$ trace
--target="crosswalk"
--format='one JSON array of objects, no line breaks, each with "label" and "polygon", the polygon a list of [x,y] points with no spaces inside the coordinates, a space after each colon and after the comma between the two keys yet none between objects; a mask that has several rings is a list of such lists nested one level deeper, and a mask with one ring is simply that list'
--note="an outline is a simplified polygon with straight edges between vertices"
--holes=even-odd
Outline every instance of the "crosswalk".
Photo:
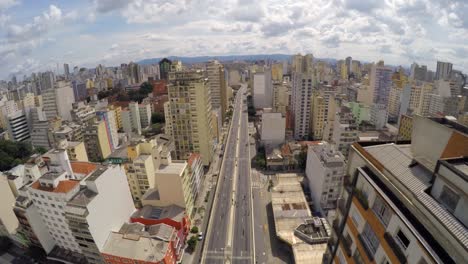
[{"label": "crosswalk", "polygon": [[242,251],[240,256],[232,256],[230,250],[221,250],[219,251],[206,251],[206,259],[209,260],[209,259],[214,260],[229,260],[227,259],[234,260],[252,260],[252,256],[250,255],[244,255]]}]

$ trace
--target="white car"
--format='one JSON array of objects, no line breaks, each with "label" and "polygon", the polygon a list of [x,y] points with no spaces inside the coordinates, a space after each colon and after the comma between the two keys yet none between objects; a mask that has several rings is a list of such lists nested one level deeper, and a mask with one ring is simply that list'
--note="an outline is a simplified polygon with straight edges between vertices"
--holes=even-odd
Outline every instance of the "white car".
[{"label": "white car", "polygon": [[203,232],[199,232],[198,235],[198,240],[202,240],[203,238]]}]

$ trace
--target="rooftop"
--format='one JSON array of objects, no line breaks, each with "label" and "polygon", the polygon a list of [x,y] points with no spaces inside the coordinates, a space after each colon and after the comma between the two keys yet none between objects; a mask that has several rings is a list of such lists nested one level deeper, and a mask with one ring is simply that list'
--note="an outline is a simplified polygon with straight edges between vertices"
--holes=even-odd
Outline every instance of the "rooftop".
[{"label": "rooftop", "polygon": [[152,262],[157,262],[163,259],[167,253],[168,247],[174,233],[174,228],[165,224],[159,224],[146,227],[139,223],[135,223],[131,224],[124,224],[119,232],[112,232],[109,236],[102,251],[104,254],[122,257],[136,260]]},{"label": "rooftop", "polygon": [[187,166],[187,162],[183,161],[177,162],[179,161],[174,161],[168,165],[161,165],[157,171],[155,172],[158,173],[169,174],[173,174],[182,175]]},{"label": "rooftop", "polygon": [[79,185],[79,181],[75,180],[64,180],[59,182],[56,188],[50,187],[41,186],[39,180],[38,180],[33,183],[31,187],[34,189],[48,192],[59,193],[67,193]]},{"label": "rooftop", "polygon": [[185,209],[176,205],[171,205],[163,207],[147,205],[145,205],[142,209],[135,212],[132,216],[132,218],[160,219],[169,218],[174,220],[178,222],[182,221],[182,220],[185,215]]},{"label": "rooftop", "polygon": [[97,194],[84,186],[83,186],[81,190],[69,201],[67,205],[82,207],[86,207],[89,203]]},{"label": "rooftop", "polygon": [[71,161],[70,164],[74,173],[82,174],[86,175],[90,173],[96,169],[98,165],[93,163],[87,162]]},{"label": "rooftop", "polygon": [[[435,219],[445,227],[449,233],[453,236],[466,248],[468,248],[468,230],[453,214],[448,211],[426,191],[432,186],[432,173],[419,164],[413,161],[413,157],[411,152],[410,145],[397,145],[393,143],[378,145],[363,147],[376,160],[372,162],[376,167],[382,166],[392,174],[395,178],[407,190],[402,190],[402,195],[406,196],[411,195],[406,199],[411,200],[416,199],[427,210],[433,215]],[[465,165],[461,165],[463,169]]]},{"label": "rooftop", "polygon": [[[300,227],[305,224],[307,219],[312,219],[312,215],[309,208],[299,180],[301,178],[296,174],[278,174],[274,181],[275,185],[272,190],[272,203],[275,225],[276,233],[279,238],[290,245],[293,250],[295,263],[322,263],[322,257],[326,250],[326,242],[321,242],[317,244],[311,244],[305,240],[307,236],[306,228]],[[301,233],[302,229],[304,236],[295,234]],[[295,230],[299,228],[298,232]]]}]

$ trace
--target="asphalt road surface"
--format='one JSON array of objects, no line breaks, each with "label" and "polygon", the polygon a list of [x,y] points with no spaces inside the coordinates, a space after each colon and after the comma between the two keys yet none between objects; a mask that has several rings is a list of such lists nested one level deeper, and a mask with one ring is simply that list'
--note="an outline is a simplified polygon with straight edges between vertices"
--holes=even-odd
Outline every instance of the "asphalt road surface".
[{"label": "asphalt road surface", "polygon": [[214,200],[213,209],[205,240],[205,245],[201,262],[210,264],[225,263],[254,263],[254,241],[252,229],[252,208],[251,191],[249,142],[247,112],[247,106],[244,102],[245,98],[246,86],[243,84],[237,93],[233,113],[232,120],[227,142],[225,148],[224,158],[219,177]]}]

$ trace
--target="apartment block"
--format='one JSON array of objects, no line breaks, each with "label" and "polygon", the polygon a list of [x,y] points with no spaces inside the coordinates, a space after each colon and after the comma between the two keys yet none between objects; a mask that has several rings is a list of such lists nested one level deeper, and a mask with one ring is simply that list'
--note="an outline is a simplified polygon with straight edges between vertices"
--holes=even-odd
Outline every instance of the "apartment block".
[{"label": "apartment block", "polygon": [[266,67],[254,73],[253,78],[253,104],[256,109],[271,108],[273,104],[273,89],[271,77],[271,68]]},{"label": "apartment block", "polygon": [[111,165],[107,166],[88,163],[74,163],[75,169],[83,167],[92,171],[80,182],[81,186],[79,192],[65,204],[65,217],[75,240],[76,240],[81,251],[89,263],[104,263],[100,253],[103,250],[110,231],[118,231],[122,225],[126,222],[135,210],[128,186],[127,179],[123,168],[118,165]]},{"label": "apartment block", "polygon": [[211,97],[212,109],[221,109],[222,120],[224,119],[227,108],[227,87],[224,66],[216,60],[208,62],[206,69],[208,80],[208,84],[210,91]]},{"label": "apartment block", "polygon": [[20,142],[25,141],[30,139],[30,130],[28,120],[24,110],[19,110],[7,116],[7,125],[6,127],[8,132],[11,139],[11,140]]},{"label": "apartment block", "polygon": [[273,83],[273,107],[272,107],[274,112],[281,113],[285,116],[286,115],[290,105],[291,89],[290,83],[284,82]]},{"label": "apartment block", "polygon": [[142,103],[138,105],[140,118],[140,121],[142,129],[148,128],[151,124],[151,114],[152,116],[151,104],[148,102],[142,102]]},{"label": "apartment block", "polygon": [[133,102],[129,103],[128,108],[122,109],[121,113],[122,123],[122,127],[124,132],[130,135],[141,135],[141,131],[142,129],[140,116],[139,107],[137,102]]},{"label": "apartment block", "polygon": [[112,152],[114,150],[118,147],[119,143],[118,132],[115,114],[115,110],[110,110],[106,109],[104,110],[100,110],[96,111],[96,116],[98,116],[100,120],[104,121],[105,123],[107,136],[109,140],[109,144]]},{"label": "apartment block", "polygon": [[64,120],[72,121],[72,117],[70,112],[72,104],[74,103],[74,95],[73,90],[71,87],[70,82],[64,81],[57,81],[54,85],[54,87],[43,91],[42,96],[43,102],[43,106],[47,119],[52,119],[58,116]]},{"label": "apartment block", "polygon": [[261,138],[262,144],[273,146],[278,146],[283,143],[284,143],[285,139],[286,124],[286,120],[281,113],[262,113],[261,134]]},{"label": "apartment block", "polygon": [[334,146],[324,141],[308,146],[306,169],[305,171],[308,181],[315,210],[323,213],[331,209],[335,209],[337,206],[337,200],[341,195],[343,187],[343,180],[345,173],[345,159],[342,153],[334,149]]},{"label": "apartment block", "polygon": [[419,116],[413,116],[413,128],[411,144],[386,143],[357,143],[352,146],[347,169],[347,178],[342,200],[338,203],[339,213],[333,224],[335,233],[328,247],[328,252],[325,256],[325,263],[457,263],[464,262],[468,256],[466,207],[468,198],[466,192],[468,186],[465,180],[467,178],[468,128],[445,118],[426,118]]},{"label": "apartment block", "polygon": [[175,143],[176,159],[188,159],[191,154],[195,152],[201,154],[204,166],[209,165],[212,159],[215,144],[215,140],[212,121],[211,100],[210,91],[206,81],[201,72],[191,71],[181,71],[177,72],[170,72],[168,86],[169,100],[166,104],[165,108],[166,124],[170,124],[168,133],[173,137]]},{"label": "apartment block", "polygon": [[335,93],[334,89],[330,86],[325,86],[322,90],[314,91],[311,98],[311,113],[310,111],[311,119],[311,134],[314,140],[322,140],[324,136],[324,129],[327,122],[332,121],[335,115],[336,109],[335,97]]},{"label": "apartment block", "polygon": [[103,160],[108,157],[111,153],[110,141],[107,134],[106,123],[102,121],[96,121],[87,125],[84,129],[83,134],[83,139],[89,160],[92,161],[99,161]]},{"label": "apartment block", "polygon": [[315,80],[314,81],[313,64],[313,58],[312,53],[304,56],[300,55],[296,55],[293,57],[292,68],[292,81],[291,102],[291,106],[294,128],[294,138],[299,139],[307,139],[310,131],[311,115],[311,98]]}]

